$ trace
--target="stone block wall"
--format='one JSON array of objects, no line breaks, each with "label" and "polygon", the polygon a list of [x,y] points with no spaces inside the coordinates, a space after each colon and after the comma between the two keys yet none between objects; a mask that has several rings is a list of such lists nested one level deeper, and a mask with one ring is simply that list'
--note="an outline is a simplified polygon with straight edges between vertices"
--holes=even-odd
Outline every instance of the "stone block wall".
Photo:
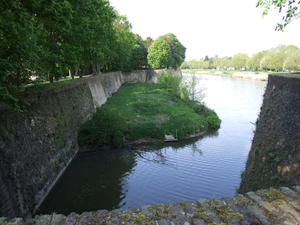
[{"label": "stone block wall", "polygon": [[280,74],[278,75],[269,75],[268,83],[265,91],[263,103],[259,117],[256,123],[256,128],[250,152],[249,153],[245,171],[243,172],[241,185],[239,191],[243,193],[249,191],[274,187],[286,186],[289,187],[300,184],[300,74]]},{"label": "stone block wall", "polygon": [[[77,135],[79,126],[89,119],[96,106],[100,106],[125,82],[157,82],[157,71],[145,71],[134,71],[130,74],[122,74],[122,72],[115,72],[78,80],[70,84],[49,90],[41,93],[28,96],[23,98],[21,102],[28,104],[23,112],[17,112],[0,107],[0,217],[3,216],[11,218],[19,216],[26,217],[30,217],[34,210],[45,197],[79,149],[77,141]],[[176,74],[181,74],[180,69]]]}]

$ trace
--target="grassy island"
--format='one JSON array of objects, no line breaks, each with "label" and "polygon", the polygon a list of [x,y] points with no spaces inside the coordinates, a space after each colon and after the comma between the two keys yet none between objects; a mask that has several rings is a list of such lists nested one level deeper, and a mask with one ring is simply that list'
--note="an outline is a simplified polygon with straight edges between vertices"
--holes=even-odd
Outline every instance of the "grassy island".
[{"label": "grassy island", "polygon": [[179,140],[184,138],[189,135],[202,132],[208,129],[214,129],[219,128],[221,122],[216,113],[198,101],[188,99],[183,97],[183,92],[187,92],[185,87],[179,88],[178,78],[167,74],[158,84],[141,83],[123,84],[117,92],[104,104],[98,108],[91,119],[81,126],[78,139],[81,146],[95,146],[106,149],[110,147],[121,147],[136,140],[153,141],[163,141],[165,134],[171,134],[176,135]]}]

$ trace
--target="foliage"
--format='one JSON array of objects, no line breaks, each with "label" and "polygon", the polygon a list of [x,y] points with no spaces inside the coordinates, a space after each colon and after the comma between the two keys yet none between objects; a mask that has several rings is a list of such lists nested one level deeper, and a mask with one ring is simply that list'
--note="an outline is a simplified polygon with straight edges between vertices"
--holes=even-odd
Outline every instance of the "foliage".
[{"label": "foliage", "polygon": [[147,59],[150,66],[155,69],[162,68],[178,68],[184,61],[186,48],[182,45],[174,34],[169,33],[159,37],[152,43],[148,50],[148,55]]},{"label": "foliage", "polygon": [[279,22],[274,30],[282,30],[290,23],[295,19],[299,18],[300,14],[299,7],[300,1],[294,0],[271,0],[273,1],[267,0],[259,0],[257,3],[257,7],[261,7],[264,8],[263,15],[264,16],[268,14],[270,9],[273,8],[278,9],[281,14],[284,8],[285,10],[285,15],[282,17],[283,23],[279,24]]},{"label": "foliage", "polygon": [[114,109],[110,109],[104,106],[98,108],[92,117],[92,119],[81,125],[78,137],[78,141],[80,146],[93,145],[104,147],[111,147],[109,146],[118,147],[122,147],[125,143],[123,139],[124,135],[128,130],[128,126],[125,120],[118,111]]},{"label": "foliage", "polygon": [[147,55],[148,62],[151,67],[155,69],[164,68],[169,68],[170,64],[171,66],[172,54],[171,49],[167,42],[160,38],[157,38],[149,48],[148,51],[148,57]]},{"label": "foliage", "polygon": [[177,97],[181,96],[180,95],[180,86],[181,78],[165,71],[161,71],[158,76],[158,83],[162,89],[171,94]]},{"label": "foliage", "polygon": [[242,53],[238,53],[232,58],[231,62],[231,66],[237,69],[245,68],[246,63],[248,58],[249,58],[247,54]]},{"label": "foliage", "polygon": [[270,71],[268,70],[277,71],[297,71],[300,69],[297,65],[299,58],[297,58],[297,53],[298,47],[294,45],[289,45],[287,46],[283,45],[279,45],[279,46],[262,51],[255,54],[249,58],[247,54],[241,53],[237,53],[233,58],[227,57],[219,58],[216,56],[211,58],[207,60],[203,59],[199,60],[192,60],[188,62],[184,62],[181,67],[187,69],[218,69],[222,70],[245,69],[255,71],[263,70]]},{"label": "foliage", "polygon": [[221,128],[220,127],[221,121],[219,117],[215,114],[212,114],[208,116],[207,115],[206,119],[208,123],[208,126],[213,129]]},{"label": "foliage", "polygon": [[181,97],[184,101],[194,103],[202,103],[203,99],[205,98],[204,89],[204,88],[200,86],[200,82],[201,78],[200,77],[195,75],[195,74],[190,75],[192,76],[185,76],[186,79],[181,83]]},{"label": "foliage", "polygon": [[172,62],[171,67],[175,68],[179,68],[182,63],[183,63],[185,58],[185,54],[186,48],[182,45],[174,34],[170,33],[169,33],[162,36],[160,37],[163,39],[168,43],[171,49],[172,53]]},{"label": "foliage", "polygon": [[112,70],[114,70],[131,71],[133,68],[130,66],[132,65],[131,60],[133,52],[136,42],[136,36],[130,31],[132,27],[131,23],[130,23],[125,15],[117,15],[117,18],[114,23],[114,27],[116,32],[117,40],[113,46],[114,52],[112,63]]}]

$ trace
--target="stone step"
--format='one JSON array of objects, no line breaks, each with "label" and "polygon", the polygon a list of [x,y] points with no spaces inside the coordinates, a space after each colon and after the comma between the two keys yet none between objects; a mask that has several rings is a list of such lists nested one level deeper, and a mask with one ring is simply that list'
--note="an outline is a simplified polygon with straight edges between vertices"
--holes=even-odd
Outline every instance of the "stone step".
[{"label": "stone step", "polygon": [[168,205],[160,204],[143,206],[139,208],[135,207],[130,207],[125,210],[117,209],[110,211],[102,210],[91,212],[85,212],[81,214],[72,213],[66,216],[60,214],[42,215],[36,217],[25,222],[22,218],[16,218],[9,220],[6,218],[0,218],[0,225],[10,223],[14,224],[47,225],[87,225],[110,224],[115,225],[120,224],[135,225],[133,224],[177,225],[195,225],[218,224],[230,224],[234,225],[245,224],[260,224],[264,225],[281,224],[293,225],[300,224],[300,186],[291,188],[284,187],[277,189],[261,190],[254,192],[249,192],[244,195],[239,194],[234,197],[228,197],[220,199],[216,199],[210,200],[200,199],[194,202],[190,201],[179,202],[175,202]]}]

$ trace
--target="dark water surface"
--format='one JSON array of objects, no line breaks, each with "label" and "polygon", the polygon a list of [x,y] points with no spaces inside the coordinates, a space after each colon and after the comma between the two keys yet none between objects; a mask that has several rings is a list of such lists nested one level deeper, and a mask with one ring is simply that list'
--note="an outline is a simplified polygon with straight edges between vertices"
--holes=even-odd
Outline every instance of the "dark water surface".
[{"label": "dark water surface", "polygon": [[111,210],[118,208],[125,209],[130,206],[139,206],[151,204],[166,204],[179,201],[195,201],[201,198],[209,199],[234,196],[240,182],[240,174],[244,169],[253,136],[254,127],[260,108],[266,82],[210,75],[203,75],[201,82],[205,89],[207,96],[204,100],[208,107],[215,110],[222,120],[221,128],[217,132],[209,133],[204,136],[174,143],[164,143],[153,145],[139,146],[134,150],[123,150],[87,153],[81,153],[77,155],[40,207],[37,214],[48,214],[54,212],[67,215],[72,212],[81,213],[85,211],[91,211],[103,209]]}]

